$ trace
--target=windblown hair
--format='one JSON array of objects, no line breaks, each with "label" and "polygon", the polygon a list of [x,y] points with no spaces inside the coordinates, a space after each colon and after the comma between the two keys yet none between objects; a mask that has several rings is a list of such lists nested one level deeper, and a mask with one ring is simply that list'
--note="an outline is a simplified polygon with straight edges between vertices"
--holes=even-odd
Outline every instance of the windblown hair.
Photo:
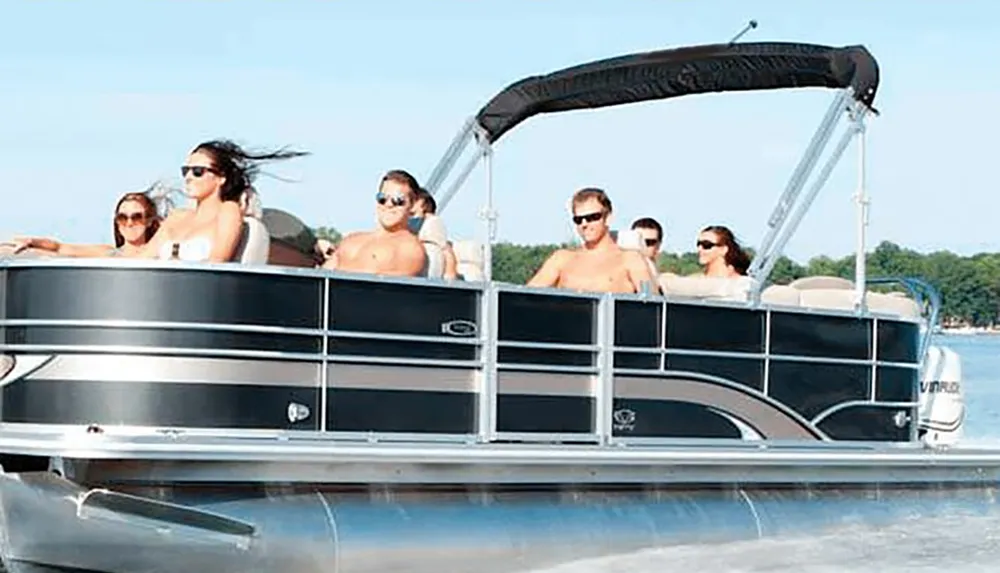
[{"label": "windblown hair", "polygon": [[746,275],[751,263],[751,258],[741,246],[730,229],[721,225],[714,225],[703,228],[701,233],[710,232],[716,235],[720,244],[724,246],[728,247],[725,257],[726,264],[733,267],[736,272],[741,275]]},{"label": "windblown hair", "polygon": [[238,201],[243,192],[251,187],[260,171],[260,164],[264,162],[282,160],[309,155],[309,152],[293,151],[284,148],[271,152],[253,152],[245,150],[235,143],[229,140],[220,139],[204,142],[195,147],[192,152],[203,152],[211,157],[214,168],[225,180],[219,195],[223,201]]}]

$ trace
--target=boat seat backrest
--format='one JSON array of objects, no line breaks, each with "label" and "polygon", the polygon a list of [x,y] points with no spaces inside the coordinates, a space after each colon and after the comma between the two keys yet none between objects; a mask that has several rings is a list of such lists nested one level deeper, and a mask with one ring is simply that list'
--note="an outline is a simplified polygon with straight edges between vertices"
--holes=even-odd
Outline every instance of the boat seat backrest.
[{"label": "boat seat backrest", "polygon": [[[641,253],[644,247],[643,236],[636,230],[627,230],[616,232],[616,241],[619,247],[625,250],[633,250]],[[655,263],[647,258],[646,263],[650,271],[652,277],[656,278],[659,273]]]},{"label": "boat seat backrest", "polygon": [[906,296],[902,293],[882,293],[869,291],[866,295],[867,306],[871,312],[893,314],[913,318],[920,318],[922,314],[920,307],[915,300]]},{"label": "boat seat backrest", "polygon": [[262,265],[268,263],[270,248],[270,237],[266,226],[258,219],[251,217],[244,217],[240,239],[233,260],[242,264],[253,265]]},{"label": "boat seat backrest", "polygon": [[641,251],[643,247],[642,235],[637,230],[624,230],[616,232],[616,241],[619,247],[623,249],[630,250]]},{"label": "boat seat backrest", "polygon": [[422,242],[426,256],[426,259],[423,271],[421,276],[429,278],[442,278],[444,275],[444,253],[442,249],[438,244],[431,242]]},{"label": "boat seat backrest", "polygon": [[424,243],[432,243],[437,245],[441,248],[445,247],[448,241],[446,228],[442,219],[438,216],[434,214],[427,214],[423,219],[418,234],[418,238]]},{"label": "boat seat backrest", "polygon": [[471,240],[460,240],[452,242],[452,248],[456,258],[457,266],[457,272],[464,280],[471,281],[480,281],[484,279],[484,254],[483,247],[479,242]]},{"label": "boat seat backrest", "polygon": [[800,306],[809,308],[824,309],[828,309],[851,310],[855,308],[855,294],[853,289],[829,288],[811,288],[800,291]]},{"label": "boat seat backrest", "polygon": [[[869,291],[866,294],[866,301],[869,311],[875,313],[888,314],[911,318],[921,318],[921,311],[915,300],[898,293],[884,293]],[[827,289],[809,289],[800,291],[800,306],[810,308],[817,308],[851,310],[855,308],[856,291],[837,288]]]},{"label": "boat seat backrest", "polygon": [[776,285],[767,286],[761,293],[761,301],[770,304],[784,306],[800,306],[801,302],[801,291],[788,285]]},{"label": "boat seat backrest", "polygon": [[658,281],[664,295],[671,296],[703,299],[708,298],[730,300],[746,300],[751,283],[750,279],[744,276],[732,278],[714,277],[706,277],[701,275],[681,276],[671,273],[664,273],[659,275]]}]

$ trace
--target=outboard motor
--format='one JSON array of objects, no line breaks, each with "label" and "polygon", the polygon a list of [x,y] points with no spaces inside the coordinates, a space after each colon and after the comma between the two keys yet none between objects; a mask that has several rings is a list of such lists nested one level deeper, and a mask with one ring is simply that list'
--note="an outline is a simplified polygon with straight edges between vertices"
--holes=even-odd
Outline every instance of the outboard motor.
[{"label": "outboard motor", "polygon": [[953,445],[962,438],[965,411],[962,384],[961,358],[957,353],[947,347],[929,346],[920,382],[919,395],[919,430],[921,439],[928,445],[937,446]]}]

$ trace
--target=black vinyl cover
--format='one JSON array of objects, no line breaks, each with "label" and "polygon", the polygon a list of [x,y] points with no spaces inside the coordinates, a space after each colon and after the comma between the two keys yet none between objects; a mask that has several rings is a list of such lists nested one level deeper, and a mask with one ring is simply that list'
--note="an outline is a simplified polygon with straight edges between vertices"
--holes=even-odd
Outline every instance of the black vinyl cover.
[{"label": "black vinyl cover", "polygon": [[478,123],[485,130],[490,143],[494,143],[507,132],[534,115],[546,113],[595,108],[714,92],[781,89],[802,87],[853,88],[855,98],[872,110],[879,80],[878,63],[864,46],[832,47],[812,44],[769,42],[703,45],[634,54],[582,64],[544,75],[528,77],[510,85],[490,100],[477,114]]}]

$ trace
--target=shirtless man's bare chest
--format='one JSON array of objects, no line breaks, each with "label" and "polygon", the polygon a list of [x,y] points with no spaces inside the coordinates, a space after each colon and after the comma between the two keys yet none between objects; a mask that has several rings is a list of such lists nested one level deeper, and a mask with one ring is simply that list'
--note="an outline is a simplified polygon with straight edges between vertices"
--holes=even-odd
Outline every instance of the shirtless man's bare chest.
[{"label": "shirtless man's bare chest", "polygon": [[606,252],[576,252],[561,270],[557,287],[588,291],[631,293],[636,291],[629,278],[629,274],[621,251],[610,251]]}]

